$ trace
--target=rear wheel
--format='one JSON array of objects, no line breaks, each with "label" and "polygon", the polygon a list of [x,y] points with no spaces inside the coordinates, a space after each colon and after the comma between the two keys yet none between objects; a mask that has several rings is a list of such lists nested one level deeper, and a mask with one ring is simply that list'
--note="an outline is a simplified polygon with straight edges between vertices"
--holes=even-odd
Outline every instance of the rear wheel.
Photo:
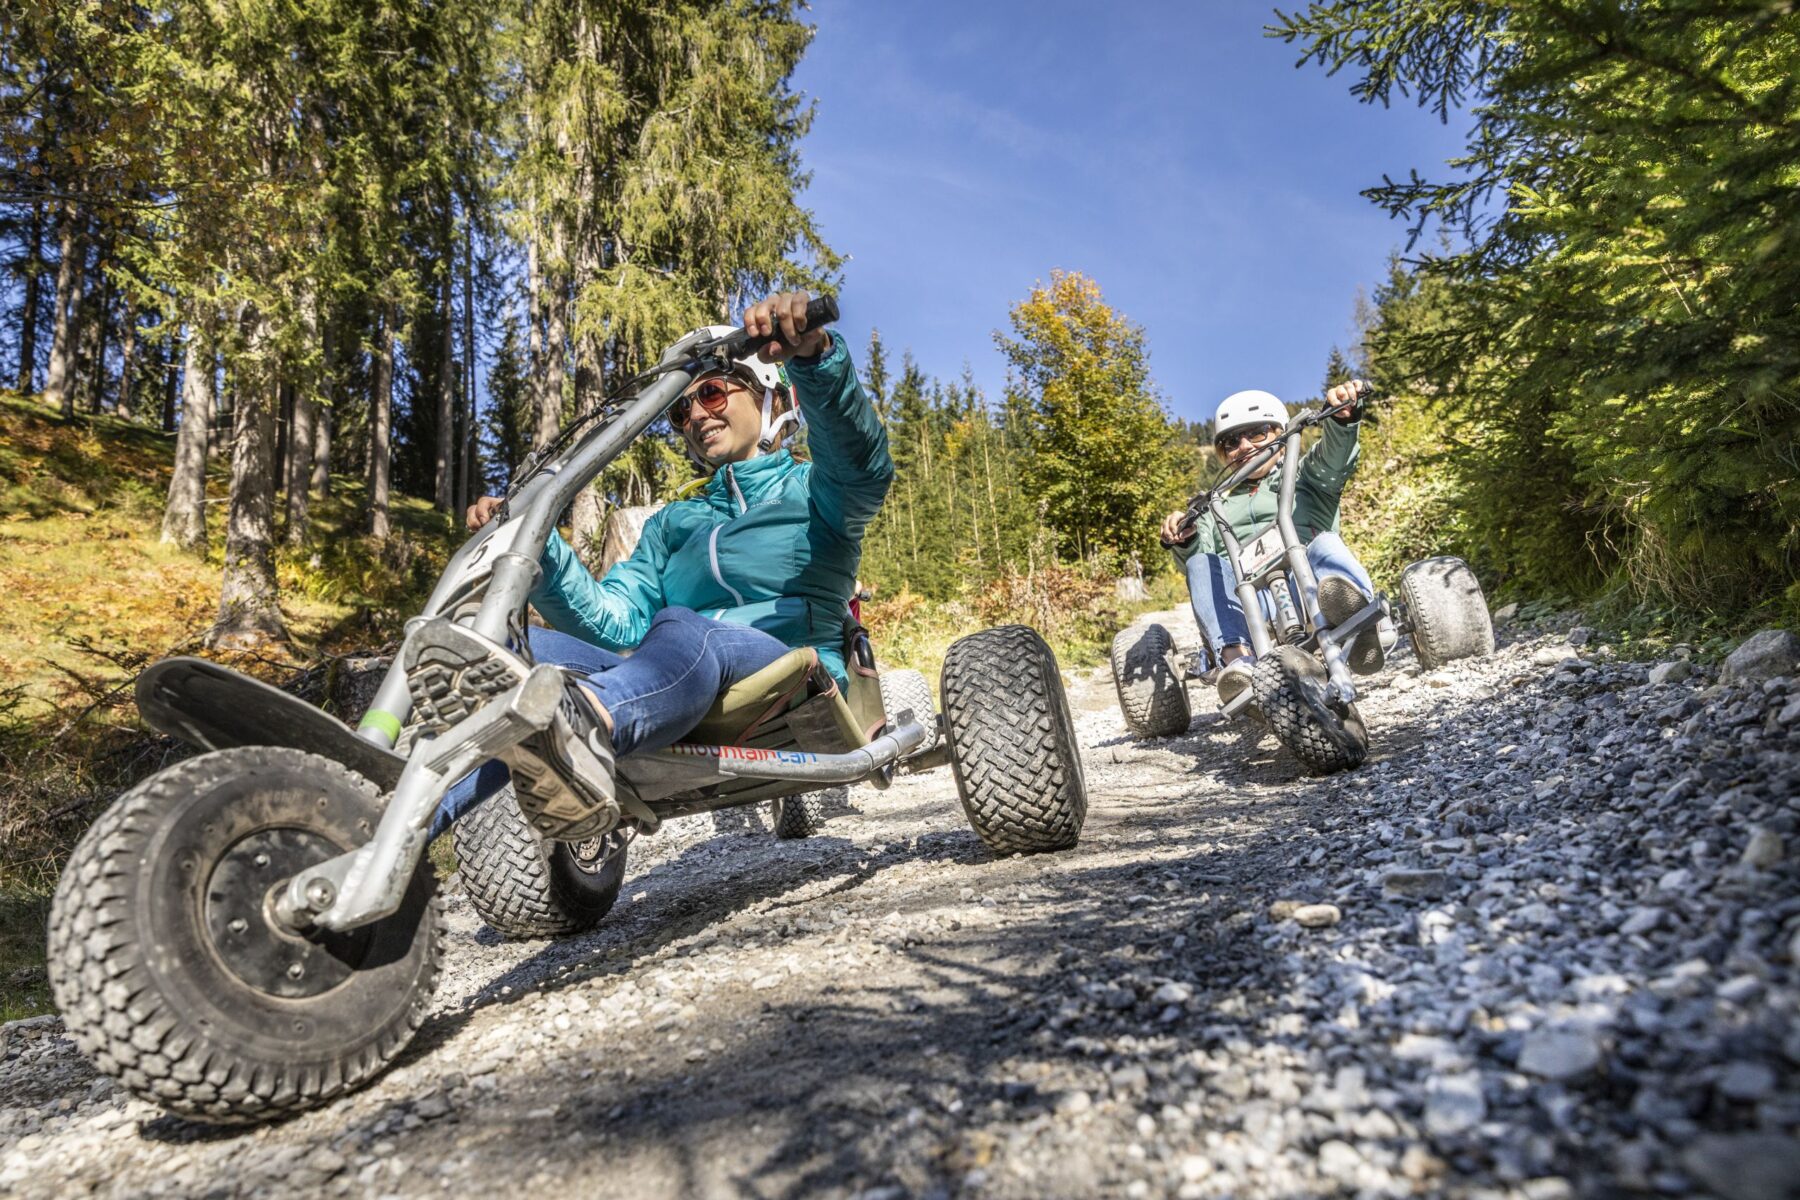
[{"label": "rear wheel", "polygon": [[452,831],[462,885],[477,913],[497,932],[512,938],[540,938],[582,932],[596,925],[611,910],[621,890],[626,868],[626,834],[621,830],[575,843],[540,839],[519,809],[510,784],[458,820]]},{"label": "rear wheel", "polygon": [[954,642],[943,663],[940,692],[953,773],[968,820],[980,838],[999,854],[1067,849],[1075,845],[1086,816],[1085,779],[1073,723],[1055,657],[1039,635],[1029,627],[1014,624],[982,631]]},{"label": "rear wheel", "polygon": [[772,824],[776,837],[783,839],[798,839],[813,836],[822,826],[825,819],[825,802],[832,795],[831,790],[780,797],[772,802]]},{"label": "rear wheel", "polygon": [[1465,561],[1449,556],[1437,556],[1411,564],[1402,572],[1400,590],[1410,624],[1414,648],[1422,667],[1429,670],[1455,660],[1492,654],[1495,648],[1495,637],[1490,614],[1479,582]]},{"label": "rear wheel", "polygon": [[49,977],[69,1034],[98,1067],[138,1096],[185,1116],[222,1124],[264,1120],[317,1106],[370,1080],[401,1052],[423,1021],[439,971],[442,929],[431,866],[421,862],[396,914],[345,933],[294,934],[271,919],[269,898],[289,877],[369,841],[382,813],[383,796],[375,786],[333,760],[287,748],[243,747],[202,755],[168,768],[124,794],[95,822],[69,859],[57,888],[49,926]]},{"label": "rear wheel", "polygon": [[1122,715],[1130,732],[1145,738],[1177,736],[1186,732],[1193,718],[1186,686],[1173,664],[1174,642],[1167,629],[1159,624],[1129,627],[1116,635],[1111,646],[1111,667]]},{"label": "rear wheel", "polygon": [[1327,675],[1323,666],[1310,655],[1293,647],[1280,647],[1256,661],[1253,678],[1256,702],[1279,741],[1313,774],[1327,774],[1359,765],[1367,755],[1368,734],[1354,704],[1336,708],[1326,698]]},{"label": "rear wheel", "polygon": [[926,737],[914,753],[921,753],[934,747],[938,742],[940,735],[935,706],[929,683],[920,671],[908,669],[882,672],[879,677],[884,712],[890,726],[895,725],[901,712],[910,711],[926,731]]}]

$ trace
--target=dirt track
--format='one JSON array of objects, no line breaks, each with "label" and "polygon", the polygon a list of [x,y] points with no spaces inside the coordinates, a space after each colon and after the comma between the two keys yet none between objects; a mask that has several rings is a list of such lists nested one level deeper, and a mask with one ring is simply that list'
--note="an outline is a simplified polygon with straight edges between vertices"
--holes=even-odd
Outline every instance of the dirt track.
[{"label": "dirt track", "polygon": [[[1265,1196],[1329,1193],[1559,1196],[1633,1190],[1773,1197],[1800,1177],[1795,975],[1787,940],[1800,930],[1793,801],[1800,769],[1787,685],[1696,692],[1705,679],[1654,688],[1640,666],[1577,661],[1559,636],[1513,641],[1495,659],[1421,678],[1409,653],[1398,656],[1363,706],[1376,745],[1370,764],[1335,779],[1308,779],[1266,738],[1245,757],[1241,736],[1200,717],[1186,738],[1138,744],[1125,736],[1104,671],[1071,680],[1091,797],[1082,846],[1065,855],[992,861],[964,824],[947,770],[850,795],[850,808],[807,842],[776,842],[757,817],[687,819],[640,843],[618,910],[594,933],[556,943],[500,943],[451,889],[452,951],[438,1009],[396,1071],[328,1109],[252,1133],[209,1131],[124,1098],[82,1062],[53,1020],[11,1030],[0,1067],[0,1190],[22,1195],[549,1194],[620,1197]],[[1288,914],[1292,901],[1335,904],[1342,922],[1306,929]],[[1740,861],[1757,829],[1775,839],[1774,860]]]}]

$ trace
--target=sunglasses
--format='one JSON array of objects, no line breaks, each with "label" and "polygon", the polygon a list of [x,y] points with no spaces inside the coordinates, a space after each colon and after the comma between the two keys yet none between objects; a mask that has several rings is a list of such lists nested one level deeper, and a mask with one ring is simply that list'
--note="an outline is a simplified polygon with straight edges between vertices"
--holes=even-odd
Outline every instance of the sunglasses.
[{"label": "sunglasses", "polygon": [[1261,439],[1277,431],[1279,427],[1273,424],[1266,424],[1239,430],[1231,431],[1221,435],[1215,440],[1215,446],[1221,454],[1229,454],[1241,443]]},{"label": "sunglasses", "polygon": [[669,410],[669,420],[676,429],[683,428],[690,418],[693,405],[697,403],[709,414],[716,416],[723,411],[731,397],[740,385],[720,380],[709,380],[681,396]]}]

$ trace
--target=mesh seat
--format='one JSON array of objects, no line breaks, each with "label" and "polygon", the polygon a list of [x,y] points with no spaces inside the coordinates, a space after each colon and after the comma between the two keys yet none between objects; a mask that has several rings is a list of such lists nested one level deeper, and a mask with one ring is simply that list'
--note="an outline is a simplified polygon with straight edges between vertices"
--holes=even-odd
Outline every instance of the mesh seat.
[{"label": "mesh seat", "polygon": [[791,651],[723,692],[699,723],[681,741],[704,745],[740,745],[767,748],[794,748],[817,753],[843,753],[867,744],[871,730],[865,733],[814,649],[805,646]]}]

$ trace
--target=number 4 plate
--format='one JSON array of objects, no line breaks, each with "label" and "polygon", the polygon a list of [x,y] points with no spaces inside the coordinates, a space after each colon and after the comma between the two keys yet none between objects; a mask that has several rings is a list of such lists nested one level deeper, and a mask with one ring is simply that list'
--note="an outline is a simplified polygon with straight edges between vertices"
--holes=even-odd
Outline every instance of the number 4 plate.
[{"label": "number 4 plate", "polygon": [[1279,559],[1285,552],[1279,525],[1270,527],[1244,548],[1242,558],[1248,565],[1248,576],[1253,578]]}]

